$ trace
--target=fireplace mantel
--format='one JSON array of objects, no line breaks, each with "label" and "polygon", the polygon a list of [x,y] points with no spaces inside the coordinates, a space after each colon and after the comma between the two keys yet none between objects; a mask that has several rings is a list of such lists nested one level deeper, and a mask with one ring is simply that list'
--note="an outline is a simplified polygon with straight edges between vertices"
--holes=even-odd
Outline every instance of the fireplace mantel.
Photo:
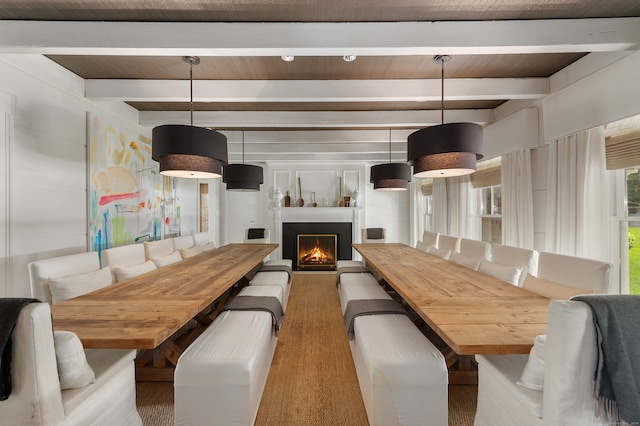
[{"label": "fireplace mantel", "polygon": [[[274,222],[273,229],[271,234],[273,243],[279,244],[277,251],[277,258],[282,259],[282,226],[283,222],[352,222],[352,242],[357,243],[361,242],[361,221],[362,207],[272,207],[271,209],[274,213]],[[353,258],[357,257],[357,253],[355,253]]]}]

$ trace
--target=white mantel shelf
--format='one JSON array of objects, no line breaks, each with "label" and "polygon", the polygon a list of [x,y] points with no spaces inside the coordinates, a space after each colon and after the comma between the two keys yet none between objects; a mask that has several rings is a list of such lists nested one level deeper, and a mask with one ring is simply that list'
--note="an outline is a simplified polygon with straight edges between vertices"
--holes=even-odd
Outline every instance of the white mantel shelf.
[{"label": "white mantel shelf", "polygon": [[282,226],[283,222],[350,222],[352,225],[352,243],[359,243],[361,240],[361,219],[362,207],[273,207],[269,208],[274,212],[274,220],[272,236],[273,242],[279,244],[277,251],[277,258],[282,259]]}]

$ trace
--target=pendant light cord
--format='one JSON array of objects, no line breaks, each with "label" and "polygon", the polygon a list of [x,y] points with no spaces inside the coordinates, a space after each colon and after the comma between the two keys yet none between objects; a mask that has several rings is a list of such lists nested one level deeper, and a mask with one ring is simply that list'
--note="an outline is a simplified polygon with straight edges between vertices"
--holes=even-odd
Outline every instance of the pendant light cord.
[{"label": "pendant light cord", "polygon": [[391,128],[389,128],[389,163],[393,162],[391,160]]},{"label": "pendant light cord", "polygon": [[193,126],[193,62],[190,62],[190,118],[191,126]]},{"label": "pendant light cord", "polygon": [[441,61],[441,124],[444,124],[444,64],[445,60]]},{"label": "pendant light cord", "polygon": [[242,132],[242,162],[244,165],[245,157],[244,150],[245,136],[244,129]]}]

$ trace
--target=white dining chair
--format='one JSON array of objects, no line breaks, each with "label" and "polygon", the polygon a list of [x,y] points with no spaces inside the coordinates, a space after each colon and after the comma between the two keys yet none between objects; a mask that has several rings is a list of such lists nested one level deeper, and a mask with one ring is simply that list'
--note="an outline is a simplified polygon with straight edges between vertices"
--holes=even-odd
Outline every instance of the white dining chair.
[{"label": "white dining chair", "polygon": [[495,263],[507,266],[512,266],[523,269],[518,281],[518,286],[522,287],[522,286],[527,274],[536,275],[538,266],[538,251],[531,249],[527,249],[511,246],[499,244],[493,244],[491,247],[491,261]]},{"label": "white dining chair", "polygon": [[459,248],[458,252],[463,255],[471,258],[488,259],[490,258],[490,244],[486,242],[477,240],[462,238],[459,243]]},{"label": "white dining chair", "polygon": [[543,252],[539,254],[537,277],[556,283],[575,288],[589,290],[601,294],[606,294],[610,283],[612,265],[608,262],[547,252]]},{"label": "white dining chair", "polygon": [[449,250],[451,254],[459,251],[460,238],[440,234],[438,238],[438,244],[437,249],[442,250]]}]

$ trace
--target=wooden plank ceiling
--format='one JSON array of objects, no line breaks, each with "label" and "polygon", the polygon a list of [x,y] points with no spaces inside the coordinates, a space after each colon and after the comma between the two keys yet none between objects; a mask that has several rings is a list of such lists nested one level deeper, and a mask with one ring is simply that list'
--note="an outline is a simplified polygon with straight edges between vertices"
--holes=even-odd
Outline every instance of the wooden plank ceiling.
[{"label": "wooden plank ceiling", "polygon": [[[309,2],[289,0],[204,1],[184,0],[74,0],[40,1],[0,0],[0,53],[41,53],[86,80],[86,97],[96,101],[123,101],[140,111],[140,123],[148,128],[163,123],[188,123],[191,106],[188,89],[189,67],[182,59],[182,55],[198,55],[202,62],[194,68],[194,124],[218,129],[229,136],[230,160],[238,160],[243,130],[246,134],[247,161],[316,159],[326,161],[345,160],[386,161],[391,137],[394,160],[405,159],[406,135],[418,128],[440,122],[441,67],[433,61],[434,54],[453,54],[445,66],[445,120],[491,124],[496,108],[513,99],[532,103],[549,93],[549,77],[592,52],[606,52],[638,49],[633,28],[640,13],[640,2],[624,0],[446,0],[328,0]],[[620,28],[621,36],[605,37],[608,28]],[[293,62],[283,62],[280,55],[295,54]],[[345,62],[342,55],[357,54],[356,61]],[[345,147],[336,153],[335,145]]]}]

